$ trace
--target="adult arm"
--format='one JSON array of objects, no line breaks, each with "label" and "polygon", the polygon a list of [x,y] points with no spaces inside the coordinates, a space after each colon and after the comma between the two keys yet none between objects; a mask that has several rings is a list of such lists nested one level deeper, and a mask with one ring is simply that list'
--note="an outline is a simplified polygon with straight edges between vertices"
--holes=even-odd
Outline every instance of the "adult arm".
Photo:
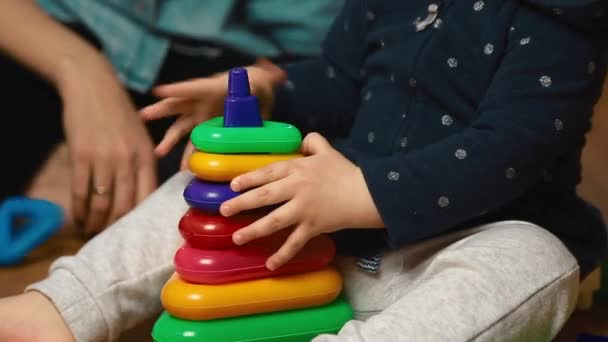
[{"label": "adult arm", "polygon": [[152,143],[128,96],[105,57],[90,44],[57,21],[44,13],[33,0],[20,1],[0,0],[0,49],[39,74],[55,86],[63,101],[63,122],[72,163],[72,185],[73,211],[76,220],[83,223],[90,231],[97,231],[124,214],[156,187],[156,178]]}]

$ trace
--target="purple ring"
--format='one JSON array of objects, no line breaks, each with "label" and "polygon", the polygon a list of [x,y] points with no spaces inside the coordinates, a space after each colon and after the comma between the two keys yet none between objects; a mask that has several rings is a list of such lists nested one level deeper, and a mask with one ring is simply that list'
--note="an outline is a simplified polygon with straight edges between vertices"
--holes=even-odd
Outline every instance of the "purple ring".
[{"label": "purple ring", "polygon": [[191,207],[197,208],[207,212],[219,212],[220,205],[224,202],[240,195],[239,192],[232,191],[228,183],[218,183],[206,182],[196,178],[188,184],[183,193],[184,198]]}]

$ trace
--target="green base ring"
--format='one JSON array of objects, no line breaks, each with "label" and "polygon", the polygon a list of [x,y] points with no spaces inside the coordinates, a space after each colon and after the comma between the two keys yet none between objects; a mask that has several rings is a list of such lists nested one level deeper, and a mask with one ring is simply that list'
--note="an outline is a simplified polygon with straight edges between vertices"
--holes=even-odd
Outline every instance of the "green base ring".
[{"label": "green base ring", "polygon": [[190,321],[178,319],[165,312],[160,317],[154,325],[152,336],[155,342],[230,342],[308,342],[318,335],[327,333],[334,334],[338,332],[344,324],[352,318],[353,314],[349,304],[343,298],[339,298],[333,303],[320,307],[256,315],[206,321]]}]

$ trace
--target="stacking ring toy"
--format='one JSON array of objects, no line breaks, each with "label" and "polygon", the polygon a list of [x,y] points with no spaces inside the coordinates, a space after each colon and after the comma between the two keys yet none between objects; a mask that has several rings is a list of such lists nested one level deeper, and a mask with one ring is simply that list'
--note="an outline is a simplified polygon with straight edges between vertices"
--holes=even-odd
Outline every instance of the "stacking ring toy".
[{"label": "stacking ring toy", "polygon": [[191,141],[197,149],[205,152],[226,154],[243,153],[293,153],[299,148],[301,141],[301,134],[297,128],[288,124],[270,121],[263,121],[259,109],[259,105],[256,97],[250,94],[250,87],[247,72],[244,68],[236,68],[229,71],[228,95],[225,100],[224,113],[223,117],[217,117],[200,124],[191,132]]},{"label": "stacking ring toy", "polygon": [[190,206],[209,212],[219,212],[220,205],[224,202],[238,196],[241,193],[232,191],[228,183],[212,183],[203,181],[195,178],[188,184],[183,193],[184,198]]},{"label": "stacking ring toy", "polygon": [[266,166],[272,163],[303,157],[299,154],[234,154],[230,155],[216,154],[212,154],[198,151],[194,153],[189,160],[189,169],[199,178],[207,181],[222,182],[229,182],[236,177],[249,172]]},{"label": "stacking ring toy", "polygon": [[330,263],[335,255],[335,248],[332,240],[324,235],[318,236],[310,240],[296,256],[275,271],[271,271],[265,266],[266,260],[276,252],[287,238],[287,234],[274,234],[258,242],[252,242],[236,248],[217,250],[206,250],[198,249],[186,244],[177,251],[174,258],[174,264],[177,272],[184,281],[197,284],[216,284],[234,282],[283,275],[309,272],[321,269]]},{"label": "stacking ring toy", "polygon": [[308,342],[318,335],[323,334],[336,334],[344,324],[353,317],[353,312],[348,303],[343,298],[339,298],[326,306],[281,312],[230,318],[210,321],[187,321],[172,316],[164,312],[154,326],[152,334],[153,338],[156,342],[198,342],[202,341],[225,342]]},{"label": "stacking ring toy", "polygon": [[230,317],[318,306],[327,304],[336,299],[342,288],[342,280],[340,275],[334,268],[328,267],[319,271],[278,277],[260,279],[217,285],[204,285],[187,283],[174,273],[163,288],[161,295],[161,301],[164,308],[172,315],[187,320],[207,320]]},{"label": "stacking ring toy", "polygon": [[209,249],[219,249],[237,247],[232,240],[233,233],[242,228],[251,224],[262,216],[250,214],[241,214],[233,216],[229,218],[219,215],[212,215],[191,207],[182,218],[179,223],[179,229],[181,236],[185,239],[187,243],[196,248]]}]

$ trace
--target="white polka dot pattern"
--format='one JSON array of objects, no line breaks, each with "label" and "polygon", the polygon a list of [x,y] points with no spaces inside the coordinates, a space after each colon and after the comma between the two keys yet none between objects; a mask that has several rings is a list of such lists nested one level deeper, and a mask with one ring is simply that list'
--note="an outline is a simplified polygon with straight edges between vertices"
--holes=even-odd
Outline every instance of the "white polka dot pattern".
[{"label": "white polka dot pattern", "polygon": [[389,173],[388,171],[387,178],[391,181],[398,181],[400,177],[400,174],[398,172],[394,171],[390,171]]},{"label": "white polka dot pattern", "polygon": [[447,126],[448,126],[452,125],[453,121],[453,118],[449,115],[445,114],[447,115],[443,115],[441,119],[442,125]]},{"label": "white polka dot pattern", "polygon": [[457,59],[452,57],[447,60],[447,63],[450,68],[457,68],[458,66],[458,61]]},{"label": "white polka dot pattern", "polygon": [[467,154],[466,150],[462,149],[457,149],[455,153],[455,157],[460,160],[464,160],[467,156]]},{"label": "white polka dot pattern", "polygon": [[554,122],[554,126],[556,131],[562,131],[564,127],[563,121],[559,119],[555,119]]},{"label": "white polka dot pattern", "polygon": [[489,55],[491,55],[494,51],[494,45],[489,43],[485,45],[484,50],[484,54]]},{"label": "white polka dot pattern", "polygon": [[550,87],[552,85],[552,81],[551,77],[544,75],[546,76],[542,76],[539,80],[541,85],[542,86],[546,88]]},{"label": "white polka dot pattern", "polygon": [[514,168],[510,167],[511,168],[507,168],[505,172],[505,176],[507,179],[511,179],[515,178],[516,174],[516,170]]},{"label": "white polka dot pattern", "polygon": [[594,74],[597,68],[597,66],[595,62],[594,61],[590,61],[588,64],[587,71],[590,75]]}]

